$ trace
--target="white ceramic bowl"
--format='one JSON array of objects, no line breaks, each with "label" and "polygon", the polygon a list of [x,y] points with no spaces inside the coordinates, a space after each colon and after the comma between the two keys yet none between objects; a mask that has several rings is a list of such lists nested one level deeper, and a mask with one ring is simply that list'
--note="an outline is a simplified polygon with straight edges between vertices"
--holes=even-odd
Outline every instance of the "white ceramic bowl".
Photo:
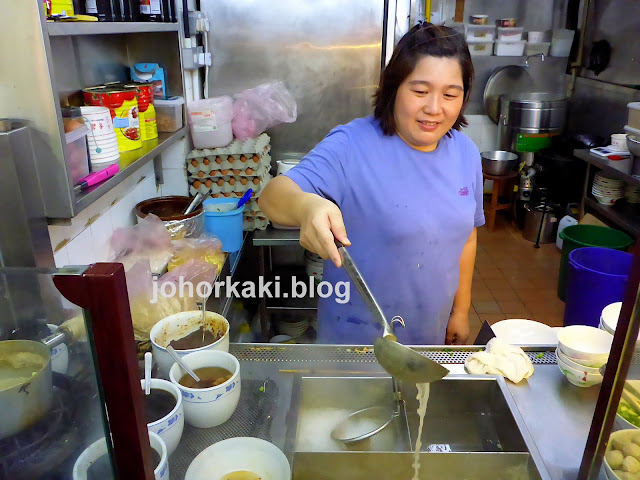
[{"label": "white ceramic bowl", "polygon": [[588,373],[573,368],[566,364],[559,358],[557,358],[557,363],[560,370],[571,384],[580,387],[590,387],[602,383],[603,379],[602,375],[598,373]]},{"label": "white ceramic bowl", "polygon": [[193,461],[186,472],[185,480],[218,480],[229,473],[243,470],[255,473],[263,480],[291,480],[291,468],[286,457],[278,447],[264,440],[250,437],[237,437],[218,442],[203,450]]},{"label": "white ceramic bowl", "polygon": [[510,319],[496,322],[491,327],[496,336],[507,343],[523,345],[556,345],[558,341],[555,331],[549,326],[539,322],[523,319]]},{"label": "white ceramic bowl", "polygon": [[568,366],[578,371],[586,373],[595,374],[600,374],[599,368],[589,367],[582,365],[578,364],[562,353],[558,347],[556,350],[556,358],[564,363]]},{"label": "white ceramic bowl", "polygon": [[[65,343],[61,343],[55,347],[51,350],[51,367],[52,371],[57,373],[66,374],[68,368],[69,358],[68,348]],[[59,327],[53,324],[46,324],[51,333],[55,333]]]},{"label": "white ceramic bowl", "polygon": [[609,355],[613,338],[609,333],[594,327],[582,325],[572,325],[558,330],[558,345],[561,351],[568,357],[575,362],[581,365],[598,368],[606,363]]},{"label": "white ceramic bowl", "polygon": [[208,428],[220,425],[227,421],[232,415],[236,408],[240,397],[241,387],[240,365],[237,359],[226,351],[205,350],[189,354],[181,358],[193,371],[199,368],[216,366],[224,368],[232,372],[232,377],[227,381],[217,386],[203,389],[188,388],[181,385],[179,381],[185,373],[177,363],[172,366],[170,372],[170,380],[181,391],[186,422],[193,426],[201,428]]},{"label": "white ceramic bowl", "polygon": [[[177,447],[182,436],[184,425],[184,411],[182,403],[182,395],[180,390],[172,383],[168,381],[155,378],[151,380],[151,386],[152,390],[163,390],[172,394],[176,400],[176,405],[166,416],[153,422],[147,424],[149,430],[160,436],[166,445],[168,455],[171,455]],[[141,380],[141,387],[144,392],[144,380]]]},{"label": "white ceramic bowl", "polygon": [[[181,338],[197,330],[202,324],[202,311],[188,311],[178,313],[165,318],[154,325],[150,332],[153,355],[158,364],[160,377],[169,379],[169,371],[174,362],[166,350],[166,346],[174,339]],[[205,323],[215,329],[224,329],[224,335],[217,341],[209,345],[195,349],[183,350],[176,350],[181,357],[191,353],[207,350],[216,350],[228,352],[229,348],[229,323],[225,318],[214,312],[206,312]]]},{"label": "white ceramic bowl", "polygon": [[[75,462],[73,469],[73,480],[87,480],[87,472],[91,465],[103,456],[107,454],[107,446],[105,438],[102,437],[84,450]],[[160,456],[160,461],[158,465],[154,470],[154,476],[155,480],[169,480],[169,470],[167,449],[162,439],[156,434],[150,431],[149,434],[150,445]]]},{"label": "white ceramic bowl", "polygon": [[614,439],[619,440],[628,440],[633,438],[637,440],[638,433],[638,429],[633,429],[621,430],[611,433],[605,452],[604,463],[603,461],[605,473],[608,479],[613,480],[621,480],[620,477],[615,474],[612,469],[609,465],[606,458],[606,454],[613,449]]}]

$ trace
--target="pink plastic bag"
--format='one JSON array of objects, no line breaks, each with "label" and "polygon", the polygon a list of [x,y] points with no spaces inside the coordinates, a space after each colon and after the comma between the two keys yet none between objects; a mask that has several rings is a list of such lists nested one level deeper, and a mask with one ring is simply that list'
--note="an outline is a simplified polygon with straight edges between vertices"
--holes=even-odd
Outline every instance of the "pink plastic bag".
[{"label": "pink plastic bag", "polygon": [[283,123],[293,123],[297,118],[297,105],[295,100],[282,82],[274,82],[260,85],[254,88],[246,90],[236,95],[233,107],[232,131],[235,137],[242,141],[258,136],[267,129]]}]

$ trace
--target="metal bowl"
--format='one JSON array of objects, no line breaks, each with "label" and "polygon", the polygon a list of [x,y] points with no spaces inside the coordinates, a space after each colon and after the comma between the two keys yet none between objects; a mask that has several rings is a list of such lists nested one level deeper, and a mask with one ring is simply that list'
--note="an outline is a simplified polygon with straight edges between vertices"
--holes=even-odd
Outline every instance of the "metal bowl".
[{"label": "metal bowl", "polygon": [[632,134],[627,134],[626,140],[626,144],[629,151],[631,153],[635,156],[640,156],[640,135]]},{"label": "metal bowl", "polygon": [[516,170],[520,163],[518,155],[514,153],[506,151],[486,151],[481,153],[482,161],[482,168],[484,173],[497,176],[506,175]]}]

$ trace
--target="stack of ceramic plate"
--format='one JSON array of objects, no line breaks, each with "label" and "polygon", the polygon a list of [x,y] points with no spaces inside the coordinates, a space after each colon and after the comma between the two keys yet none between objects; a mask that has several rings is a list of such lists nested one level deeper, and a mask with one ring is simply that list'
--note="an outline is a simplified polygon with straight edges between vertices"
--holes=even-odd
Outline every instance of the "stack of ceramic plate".
[{"label": "stack of ceramic plate", "polygon": [[118,164],[120,159],[120,155],[110,111],[107,107],[84,106],[80,108],[83,116],[90,127],[90,132],[87,138],[88,142],[91,166],[93,171],[99,171],[113,164]]},{"label": "stack of ceramic plate", "polygon": [[594,178],[594,181],[592,187],[592,193],[598,202],[605,205],[613,205],[618,200],[624,197],[625,193],[624,192],[625,182],[622,180],[606,177],[601,173],[597,173]]},{"label": "stack of ceramic plate", "polygon": [[297,338],[301,336],[305,332],[309,326],[309,321],[308,317],[303,319],[295,320],[296,321],[276,320],[276,327],[279,333],[285,335],[289,335],[290,337]]},{"label": "stack of ceramic plate", "polygon": [[626,186],[624,195],[626,200],[630,203],[635,204],[640,204],[640,186],[636,185],[628,184]]}]

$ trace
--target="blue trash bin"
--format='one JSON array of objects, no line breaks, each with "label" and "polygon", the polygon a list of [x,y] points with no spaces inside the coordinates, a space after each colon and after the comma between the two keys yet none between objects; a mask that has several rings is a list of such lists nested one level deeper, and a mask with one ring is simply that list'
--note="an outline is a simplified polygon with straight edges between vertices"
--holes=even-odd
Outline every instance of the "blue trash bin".
[{"label": "blue trash bin", "polygon": [[244,205],[239,208],[235,208],[239,199],[222,197],[223,198],[207,199],[203,203],[205,218],[205,231],[218,237],[222,243],[222,250],[225,252],[235,252],[239,251],[242,245],[243,233],[243,217]]},{"label": "blue trash bin", "polygon": [[588,325],[598,328],[601,313],[604,307],[612,303],[622,301],[632,264],[632,255],[618,250],[598,247],[586,247],[573,250],[569,255],[564,318],[564,325]]}]

